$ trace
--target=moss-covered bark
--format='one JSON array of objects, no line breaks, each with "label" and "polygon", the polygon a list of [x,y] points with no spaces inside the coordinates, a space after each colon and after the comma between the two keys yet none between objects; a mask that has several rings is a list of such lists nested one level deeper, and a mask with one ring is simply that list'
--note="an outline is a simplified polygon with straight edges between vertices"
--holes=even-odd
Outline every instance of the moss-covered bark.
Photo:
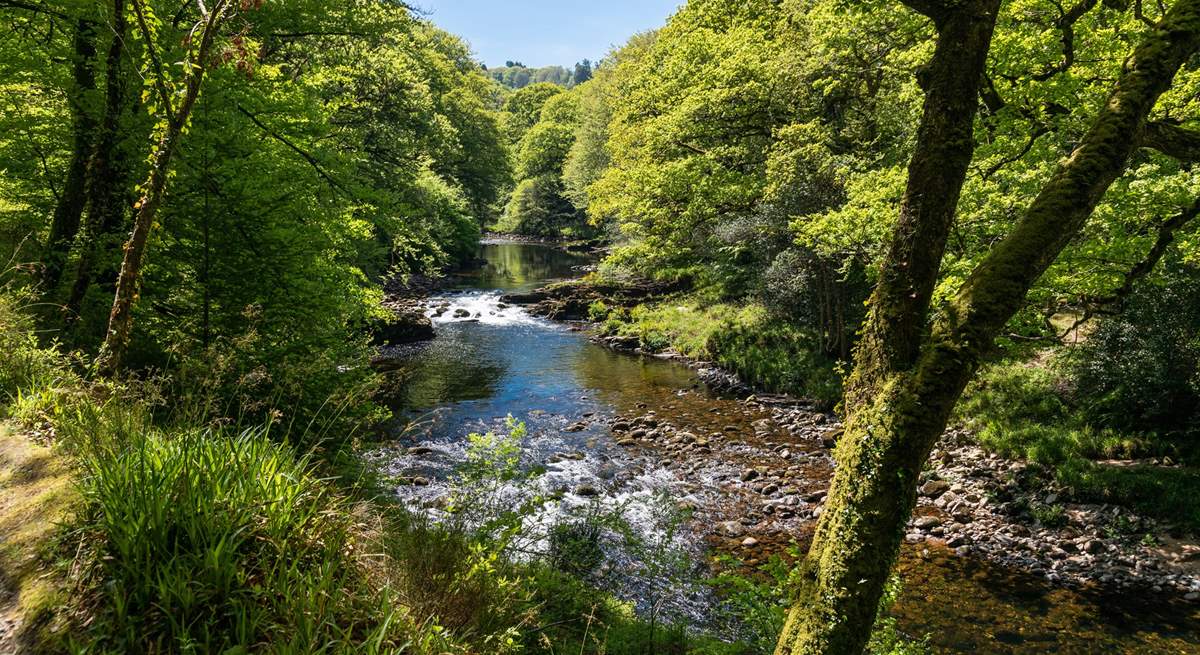
[{"label": "moss-covered bark", "polygon": [[[998,332],[1024,303],[1028,290],[1082,227],[1109,186],[1124,170],[1146,124],[1146,118],[1183,63],[1200,49],[1200,0],[1178,0],[1160,24],[1148,33],[1128,61],[1110,98],[1073,154],[1047,183],[1010,234],[986,258],[948,306],[940,312],[915,352],[907,342],[890,343],[891,334],[907,339],[926,322],[926,309],[918,302],[896,296],[904,290],[904,277],[918,274],[903,258],[907,248],[894,245],[884,263],[888,275],[871,300],[875,305],[864,332],[874,337],[863,344],[850,392],[846,432],[836,451],[837,467],[825,511],[804,566],[801,591],[781,637],[777,655],[862,653],[867,642],[881,595],[914,503],[918,476],[956,401]],[[950,224],[914,226],[901,221],[894,238],[909,243],[917,232],[944,239]],[[936,282],[937,267],[926,264],[919,273],[932,278],[907,281],[916,291]],[[902,319],[902,327],[880,323]],[[910,179],[910,191],[922,182]]]},{"label": "moss-covered bark", "polygon": [[912,366],[918,355],[926,324],[925,320],[963,183],[975,149],[973,127],[978,105],[979,89],[999,9],[1000,0],[973,0],[961,3],[926,3],[916,8],[932,18],[937,28],[936,51],[917,76],[925,94],[923,114],[908,172],[908,184],[876,288],[872,296],[858,354],[858,373],[848,381],[846,399],[847,412],[872,399],[877,378]]}]

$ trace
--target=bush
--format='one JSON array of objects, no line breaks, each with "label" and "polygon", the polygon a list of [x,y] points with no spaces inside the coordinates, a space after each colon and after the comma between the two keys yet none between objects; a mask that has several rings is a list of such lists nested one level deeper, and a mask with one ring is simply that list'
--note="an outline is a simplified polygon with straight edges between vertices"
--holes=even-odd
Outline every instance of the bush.
[{"label": "bush", "polygon": [[269,652],[381,652],[399,650],[411,628],[385,579],[384,563],[371,563],[372,534],[362,513],[315,476],[308,460],[269,440],[263,429],[231,435],[201,430],[169,436],[134,422],[93,413],[95,421],[79,426],[91,432],[89,441],[79,445],[83,507],[75,526],[82,557],[78,577],[82,613],[90,616],[86,634],[79,635],[91,649],[113,652],[246,652],[267,647]]},{"label": "bush", "polygon": [[745,381],[772,391],[797,393],[831,407],[840,396],[841,383],[835,362],[822,355],[818,337],[811,330],[774,319],[761,304],[753,303],[740,307],[724,304],[698,306],[692,301],[666,301],[657,305],[640,305],[627,312],[613,310],[608,313],[604,326],[605,332],[637,337],[644,349],[654,352],[672,348],[688,357],[715,362],[736,374]]},{"label": "bush", "polygon": [[1200,415],[1200,270],[1175,272],[1163,285],[1143,284],[1128,300],[1120,314],[1100,322],[1096,330],[1077,349],[1070,359],[1067,371],[1073,381],[1075,398],[1086,420],[1093,425],[1141,433],[1168,433],[1195,432]]},{"label": "bush", "polygon": [[54,349],[41,347],[38,342],[32,319],[23,308],[28,300],[23,294],[12,289],[0,288],[0,403],[6,404],[20,394],[37,387],[55,386],[59,379],[70,374],[65,365],[66,360]]}]

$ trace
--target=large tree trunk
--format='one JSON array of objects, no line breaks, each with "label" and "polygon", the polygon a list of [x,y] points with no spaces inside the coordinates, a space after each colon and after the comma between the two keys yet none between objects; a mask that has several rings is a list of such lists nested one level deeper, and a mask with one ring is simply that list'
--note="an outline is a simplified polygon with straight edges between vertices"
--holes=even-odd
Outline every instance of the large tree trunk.
[{"label": "large tree trunk", "polygon": [[[877,381],[886,380],[892,372],[909,368],[917,358],[925,320],[959,195],[974,151],[973,126],[978,104],[977,97],[1001,0],[973,0],[953,8],[917,6],[933,20],[938,31],[935,52],[918,77],[927,95],[900,213],[860,341],[856,371],[848,383],[844,410],[851,416],[838,453],[838,472],[807,563],[808,587],[786,625],[777,653],[855,653],[863,651],[913,502],[915,484],[902,480],[898,488],[895,474],[883,480],[860,475],[878,471],[910,471],[918,451],[901,442],[861,444],[853,432],[863,424],[855,420],[881,391]],[[849,514],[831,510],[837,507],[852,508]]]},{"label": "large tree trunk", "polygon": [[123,62],[127,25],[124,0],[113,0],[112,30],[113,36],[106,57],[106,80],[104,116],[88,168],[87,183],[87,217],[80,237],[79,258],[75,279],[64,310],[68,322],[75,320],[91,282],[97,257],[98,240],[121,226],[124,218],[130,171],[119,149],[121,121],[127,109],[128,93],[125,82]]},{"label": "large tree trunk", "polygon": [[52,292],[60,280],[67,257],[79,229],[86,198],[86,168],[91,155],[96,123],[87,106],[87,97],[95,88],[96,23],[81,17],[76,23],[74,38],[73,88],[69,101],[72,119],[73,139],[72,153],[62,191],[54,212],[43,258],[42,286],[46,293]]},{"label": "large tree trunk", "polygon": [[[778,654],[861,653],[868,639],[881,591],[896,556],[903,531],[914,504],[918,476],[956,401],[998,332],[1021,307],[1030,288],[1080,230],[1112,182],[1123,172],[1151,110],[1184,62],[1200,48],[1200,0],[1178,0],[1160,24],[1149,33],[1127,61],[1117,85],[1077,149],[1048,182],[1007,238],[994,248],[938,317],[907,368],[895,349],[860,354],[861,362],[855,373],[857,398],[849,411],[845,434],[837,448],[837,467],[828,500],[804,567],[804,588],[791,613],[777,650]],[[890,305],[871,314],[869,321],[887,320],[899,308],[917,311],[909,301],[876,294],[872,302]],[[894,272],[905,263],[891,259],[894,249],[883,265]],[[886,334],[886,326],[867,325],[867,333]],[[920,280],[913,283],[918,289],[931,281]],[[900,362],[894,369],[880,362]],[[936,277],[936,269],[923,272]]]}]

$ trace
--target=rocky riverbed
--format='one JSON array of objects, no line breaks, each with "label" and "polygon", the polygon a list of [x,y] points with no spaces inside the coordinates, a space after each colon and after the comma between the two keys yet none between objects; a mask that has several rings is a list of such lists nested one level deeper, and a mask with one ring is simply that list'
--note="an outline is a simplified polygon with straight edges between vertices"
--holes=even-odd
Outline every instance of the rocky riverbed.
[{"label": "rocky riverbed", "polygon": [[[1173,527],[1135,514],[1119,506],[1078,502],[1062,491],[1047,491],[1028,465],[983,452],[965,432],[949,430],[932,455],[920,487],[918,506],[905,538],[908,543],[948,547],[962,557],[977,557],[1044,577],[1050,583],[1074,586],[1096,586],[1113,591],[1139,590],[1200,602],[1200,546],[1180,539]],[[661,466],[679,472],[682,478],[713,480],[718,486],[710,490],[690,489],[706,499],[696,509],[701,524],[710,526],[709,539],[718,549],[736,554],[752,566],[796,539],[807,540],[822,510],[833,465],[832,448],[843,428],[835,417],[814,411],[806,403],[780,398],[760,399],[752,396],[741,404],[740,416],[714,412],[713,420],[683,427],[659,418],[654,411],[611,418],[608,426],[618,445],[655,453]]]},{"label": "rocky riverbed", "polygon": [[[962,556],[972,556],[1041,576],[1054,585],[1096,586],[1113,591],[1139,589],[1200,603],[1200,542],[1193,536],[1117,505],[1082,502],[1071,497],[1070,490],[1054,488],[1037,468],[982,451],[968,432],[952,429],[944,435],[922,476],[917,508],[904,536],[907,543],[943,546]],[[732,424],[706,432],[689,431],[661,420],[652,413],[613,418],[610,428],[619,445],[659,452],[662,465],[690,476],[721,481],[720,498],[712,508],[704,508],[714,546],[740,555],[752,565],[796,538],[807,540],[820,514],[833,465],[832,448],[843,428],[834,416],[816,411],[810,404],[783,397],[752,396],[743,404],[754,428],[751,434]],[[531,313],[559,320],[586,319],[586,306],[604,295],[605,290],[579,283],[556,285],[506,299],[526,306]],[[672,352],[644,352],[636,338],[593,335],[592,340],[614,350],[683,362],[695,370],[710,388],[743,396],[752,390],[736,376],[708,362],[693,361]],[[663,292],[657,289],[641,289],[633,294],[616,295],[618,302],[631,302]]]}]

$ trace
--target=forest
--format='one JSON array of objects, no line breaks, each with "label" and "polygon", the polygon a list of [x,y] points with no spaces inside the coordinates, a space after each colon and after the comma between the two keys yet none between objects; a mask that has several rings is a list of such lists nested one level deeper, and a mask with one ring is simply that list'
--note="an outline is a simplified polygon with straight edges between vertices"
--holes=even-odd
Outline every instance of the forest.
[{"label": "forest", "polygon": [[544,653],[741,655],[1102,652],[1200,653],[1200,158],[1200,0],[687,0],[659,26],[572,66],[488,66],[432,12],[395,0],[0,0],[0,347],[0,653]]}]

